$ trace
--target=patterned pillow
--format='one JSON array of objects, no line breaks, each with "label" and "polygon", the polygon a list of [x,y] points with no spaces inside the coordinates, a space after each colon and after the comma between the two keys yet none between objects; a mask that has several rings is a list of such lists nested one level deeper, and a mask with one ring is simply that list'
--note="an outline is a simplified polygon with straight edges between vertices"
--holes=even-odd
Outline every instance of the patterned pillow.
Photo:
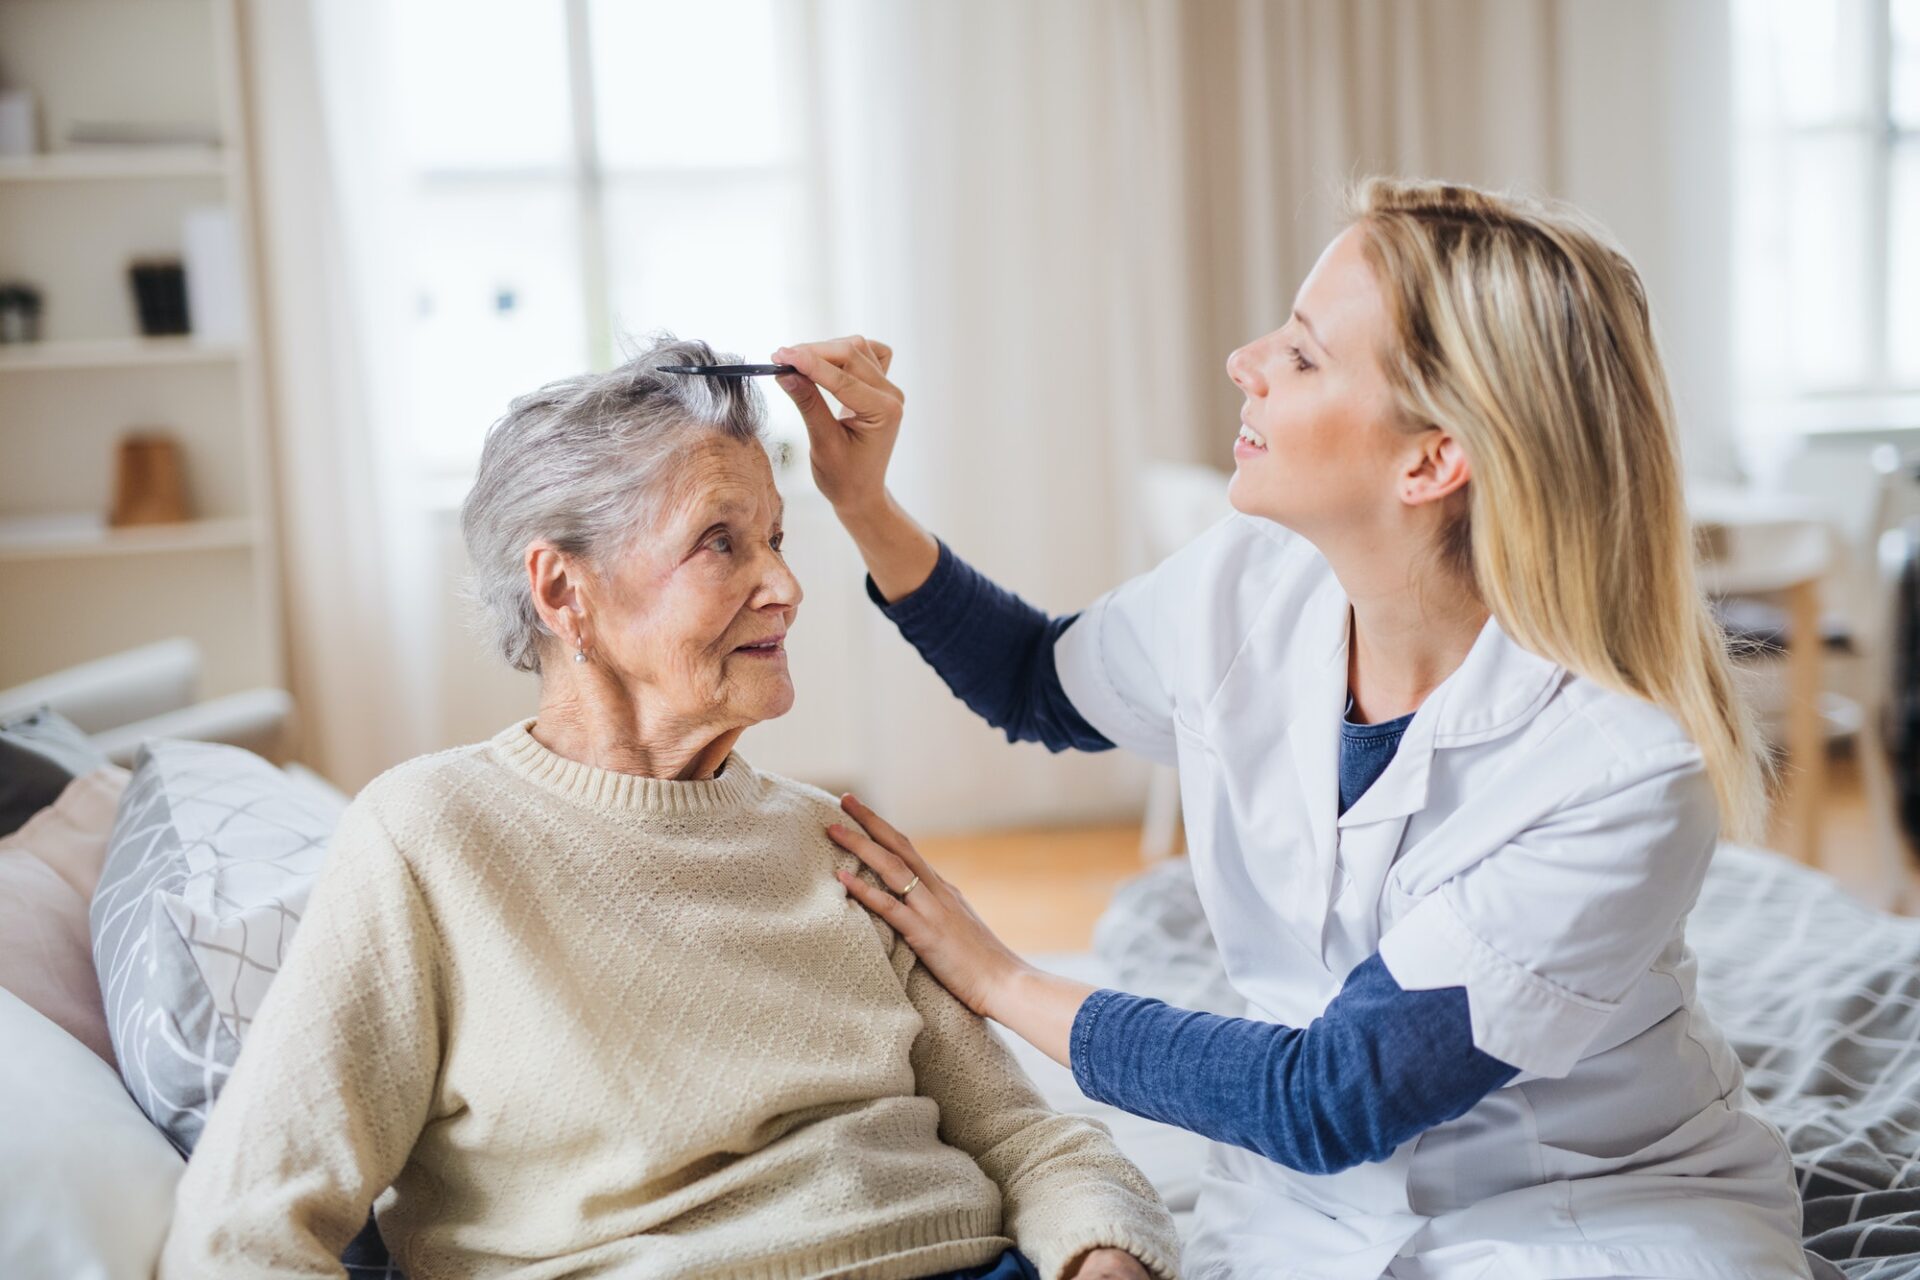
[{"label": "patterned pillow", "polygon": [[123,1078],[140,1107],[183,1153],[191,1151],[297,925],[341,809],[334,801],[245,750],[227,745],[155,739],[142,746],[120,805],[90,914],[95,966],[101,983],[108,1026]]}]

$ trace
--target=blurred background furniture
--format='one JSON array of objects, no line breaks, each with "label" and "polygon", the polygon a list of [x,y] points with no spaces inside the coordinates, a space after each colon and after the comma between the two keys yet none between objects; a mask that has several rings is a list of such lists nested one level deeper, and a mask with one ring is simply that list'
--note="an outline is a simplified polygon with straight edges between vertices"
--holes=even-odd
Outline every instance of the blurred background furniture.
[{"label": "blurred background furniture", "polygon": [[1862,680],[1864,700],[1869,710],[1860,740],[1862,772],[1873,823],[1878,886],[1867,895],[1876,904],[1892,910],[1912,910],[1915,899],[1914,841],[1920,826],[1920,709],[1920,665],[1915,659],[1920,640],[1920,453],[1883,443],[1869,457],[1877,479],[1866,525],[1872,554],[1870,588],[1862,593],[1865,630],[1870,639]]},{"label": "blurred background furniture", "polygon": [[[256,307],[253,176],[249,168],[241,0],[190,0],[184,3],[0,3],[0,77],[36,102],[41,128],[34,153],[0,160],[0,277],[31,281],[45,301],[39,340],[0,344],[0,452],[0,614],[16,620],[0,650],[0,686],[174,635],[190,637],[207,657],[203,675],[212,696],[286,683],[265,372],[249,319]],[[117,444],[130,430],[158,428],[176,440],[189,518],[134,528],[112,527]],[[155,256],[186,263],[190,333],[167,338],[142,333],[128,264]]]},{"label": "blurred background furniture", "polygon": [[1784,642],[1786,673],[1783,705],[1768,707],[1766,698],[1756,697],[1764,721],[1784,752],[1778,801],[1782,848],[1804,864],[1818,865],[1828,729],[1822,710],[1822,653],[1821,584],[1833,566],[1836,551],[1833,531],[1814,503],[1788,495],[1726,485],[1690,484],[1687,497],[1694,523],[1701,587],[1710,598],[1755,597],[1776,599],[1785,610]]},{"label": "blurred background furniture", "polygon": [[[202,654],[194,640],[176,637],[59,671],[0,692],[0,719],[45,704],[85,731],[102,754],[123,767],[130,766],[140,743],[150,738],[176,738],[225,743],[244,748],[278,764],[287,761],[294,701],[283,688],[259,687],[202,699]],[[294,764],[289,771],[310,779],[316,776]]]}]

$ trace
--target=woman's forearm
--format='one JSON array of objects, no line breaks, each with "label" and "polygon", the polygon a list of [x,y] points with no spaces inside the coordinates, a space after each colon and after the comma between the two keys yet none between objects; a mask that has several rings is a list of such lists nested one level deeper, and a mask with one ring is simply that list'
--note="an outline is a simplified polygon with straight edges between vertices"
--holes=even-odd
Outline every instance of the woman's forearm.
[{"label": "woman's forearm", "polygon": [[1077,613],[1054,618],[987,579],[935,541],[936,564],[920,584],[905,595],[890,600],[876,579],[868,578],[868,594],[959,699],[1013,742],[1039,742],[1051,750],[1103,751],[1115,745],[1081,716],[1064,691],[1054,659],[1055,642],[1079,619]]},{"label": "woman's forearm", "polygon": [[1080,1006],[1095,991],[1095,987],[1025,966],[1005,980],[995,984],[988,997],[987,1015],[1064,1066],[1071,1066],[1070,1053],[1071,1034]]},{"label": "woman's forearm", "polygon": [[939,559],[939,543],[883,490],[879,500],[867,506],[836,508],[836,514],[856,544],[876,587],[890,604],[910,594],[926,583]]},{"label": "woman's forearm", "polygon": [[1159,1001],[1105,989],[1086,998],[1074,1017],[1070,1064],[1083,1094],[1098,1101],[1258,1153],[1288,1168],[1319,1176],[1384,1158],[1416,1136],[1466,1113],[1519,1072],[1475,1047],[1470,1007],[1463,987],[1405,991],[1377,954],[1355,969],[1324,1014],[1303,1028],[1170,1007]]}]

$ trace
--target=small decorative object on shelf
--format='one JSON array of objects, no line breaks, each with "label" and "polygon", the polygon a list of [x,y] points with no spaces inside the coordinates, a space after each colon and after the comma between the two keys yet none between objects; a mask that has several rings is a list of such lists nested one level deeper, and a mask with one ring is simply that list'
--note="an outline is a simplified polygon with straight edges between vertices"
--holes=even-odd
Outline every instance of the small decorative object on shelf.
[{"label": "small decorative object on shelf", "polygon": [[180,522],[189,519],[180,447],[174,439],[161,431],[142,431],[126,434],[118,444],[113,502],[107,523],[114,527]]},{"label": "small decorative object on shelf", "polygon": [[188,208],[183,217],[182,238],[189,312],[194,337],[198,342],[237,343],[245,338],[244,273],[232,210],[222,206]]},{"label": "small decorative object on shelf", "polygon": [[28,343],[39,341],[40,331],[41,297],[37,289],[25,284],[15,283],[0,283],[0,343]]},{"label": "small decorative object on shelf", "polygon": [[38,134],[36,105],[32,94],[22,89],[0,90],[0,157],[12,159],[31,156],[37,152]]},{"label": "small decorative object on shelf", "polygon": [[140,331],[147,336],[183,335],[189,332],[190,326],[184,270],[180,259],[138,259],[129,268],[137,308]]}]

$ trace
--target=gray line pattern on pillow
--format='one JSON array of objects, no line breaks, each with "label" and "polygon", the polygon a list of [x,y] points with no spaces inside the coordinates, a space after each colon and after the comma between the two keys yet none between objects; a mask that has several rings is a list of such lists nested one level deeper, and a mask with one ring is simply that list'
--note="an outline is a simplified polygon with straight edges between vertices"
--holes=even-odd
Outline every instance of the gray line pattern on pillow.
[{"label": "gray line pattern on pillow", "polygon": [[191,1151],[284,954],[321,864],[340,809],[249,751],[220,744],[156,740],[142,746],[119,810],[90,915],[96,967],[100,977],[110,1032],[129,1093],[183,1153]]}]

